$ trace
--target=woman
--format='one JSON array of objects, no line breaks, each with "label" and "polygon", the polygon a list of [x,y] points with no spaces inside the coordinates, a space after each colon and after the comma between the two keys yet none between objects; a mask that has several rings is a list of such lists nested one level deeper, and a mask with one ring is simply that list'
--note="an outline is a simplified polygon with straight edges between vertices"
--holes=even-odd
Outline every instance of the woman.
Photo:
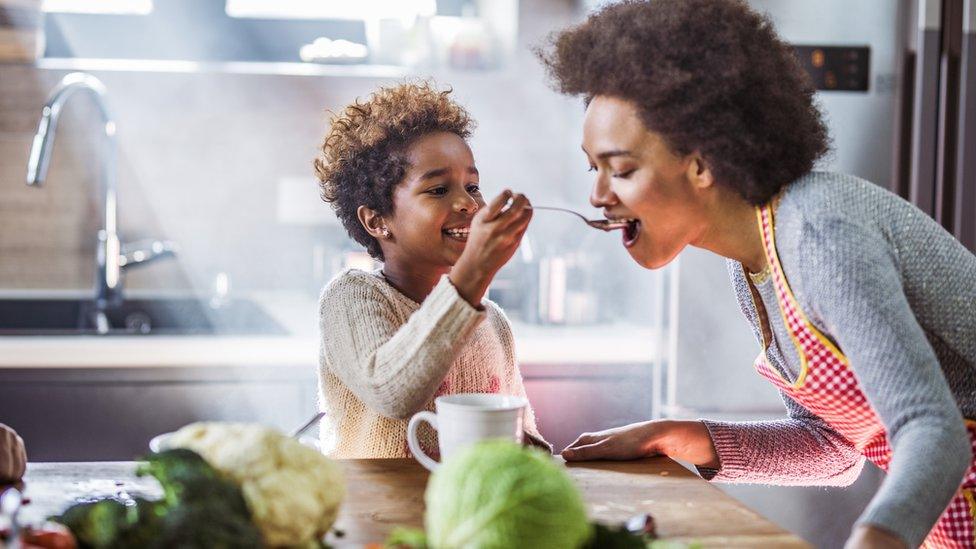
[{"label": "woman", "polygon": [[665,265],[689,244],[727,257],[733,288],[762,348],[755,368],[781,391],[789,418],[772,422],[652,421],[581,436],[562,453],[567,460],[628,459],[661,453],[694,463],[707,480],[802,485],[847,485],[857,477],[866,457],[888,472],[884,484],[857,522],[848,547],[973,546],[976,474],[972,457],[976,412],[976,258],[922,212],[877,185],[849,176],[811,171],[828,147],[827,132],[813,100],[814,91],[787,44],[777,37],[769,21],[737,0],[660,1],[615,3],[555,37],[551,48],[540,54],[560,92],[586,97],[583,148],[596,177],[590,200],[610,217],[630,220],[622,242],[635,261],[648,269]]}]

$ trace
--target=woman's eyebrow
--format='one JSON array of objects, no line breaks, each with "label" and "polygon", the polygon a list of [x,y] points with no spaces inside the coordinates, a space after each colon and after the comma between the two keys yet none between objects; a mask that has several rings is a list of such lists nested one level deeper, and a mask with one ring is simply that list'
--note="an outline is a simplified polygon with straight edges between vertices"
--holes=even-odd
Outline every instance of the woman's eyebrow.
[{"label": "woman's eyebrow", "polygon": [[[619,156],[623,156],[636,157],[631,151],[627,150],[617,149],[613,149],[615,150],[605,151],[600,153],[596,155],[596,158],[603,160],[610,158]],[[584,153],[588,156],[590,156],[590,154],[585,147],[581,147]]]},{"label": "woman's eyebrow", "polygon": [[597,158],[604,160],[614,157],[625,156],[631,157],[635,156],[631,151],[625,150],[611,150],[609,151],[602,152],[597,155]]}]

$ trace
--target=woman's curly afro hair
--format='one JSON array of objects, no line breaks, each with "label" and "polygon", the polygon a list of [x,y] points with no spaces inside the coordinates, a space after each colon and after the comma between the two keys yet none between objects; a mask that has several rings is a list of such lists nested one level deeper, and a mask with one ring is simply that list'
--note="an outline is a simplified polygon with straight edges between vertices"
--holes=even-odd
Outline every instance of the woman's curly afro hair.
[{"label": "woman's curly afro hair", "polygon": [[627,0],[603,8],[579,25],[551,36],[549,46],[536,52],[547,69],[554,87],[564,94],[583,95],[587,101],[598,95],[619,97],[636,104],[646,128],[662,135],[674,151],[682,155],[698,150],[718,182],[732,189],[752,204],[765,204],[784,186],[810,171],[829,146],[828,132],[813,99],[815,91],[811,80],[801,67],[791,47],[777,36],[769,19],[751,10],[743,0]]},{"label": "woman's curly afro hair", "polygon": [[331,204],[350,237],[364,246],[372,257],[382,261],[383,257],[378,241],[369,235],[358,219],[358,206],[365,206],[383,215],[393,213],[393,190],[404,177],[409,165],[406,153],[412,141],[421,136],[435,132],[451,132],[466,140],[476,125],[467,111],[449,98],[450,90],[441,91],[428,82],[402,84],[378,89],[364,103],[358,100],[333,117],[314,165],[323,199]]}]

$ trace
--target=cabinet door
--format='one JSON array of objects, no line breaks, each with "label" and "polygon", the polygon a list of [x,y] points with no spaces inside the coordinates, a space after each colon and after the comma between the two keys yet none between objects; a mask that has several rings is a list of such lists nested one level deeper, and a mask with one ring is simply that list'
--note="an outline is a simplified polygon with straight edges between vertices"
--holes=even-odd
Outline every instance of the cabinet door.
[{"label": "cabinet door", "polygon": [[258,422],[288,431],[301,423],[315,410],[316,388],[314,379],[308,381],[296,380],[234,380],[107,382],[77,383],[6,381],[0,384],[0,419],[18,431],[25,441],[30,461],[69,461],[130,460],[147,452],[149,440],[157,434],[172,431],[192,422],[210,420]]}]

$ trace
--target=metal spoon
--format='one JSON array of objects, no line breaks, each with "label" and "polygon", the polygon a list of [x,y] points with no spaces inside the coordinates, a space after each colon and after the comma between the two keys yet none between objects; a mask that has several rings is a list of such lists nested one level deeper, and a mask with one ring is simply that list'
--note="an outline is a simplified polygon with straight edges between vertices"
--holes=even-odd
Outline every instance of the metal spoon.
[{"label": "metal spoon", "polygon": [[317,423],[325,414],[325,412],[319,412],[316,414],[304,424],[293,432],[290,436],[295,439],[299,439],[303,433],[307,431]]},{"label": "metal spoon", "polygon": [[559,211],[572,214],[580,218],[588,225],[594,228],[605,231],[610,231],[618,229],[625,229],[629,223],[606,219],[592,220],[587,218],[581,214],[572,210],[558,207],[537,206],[530,207],[535,210],[542,210]]}]

